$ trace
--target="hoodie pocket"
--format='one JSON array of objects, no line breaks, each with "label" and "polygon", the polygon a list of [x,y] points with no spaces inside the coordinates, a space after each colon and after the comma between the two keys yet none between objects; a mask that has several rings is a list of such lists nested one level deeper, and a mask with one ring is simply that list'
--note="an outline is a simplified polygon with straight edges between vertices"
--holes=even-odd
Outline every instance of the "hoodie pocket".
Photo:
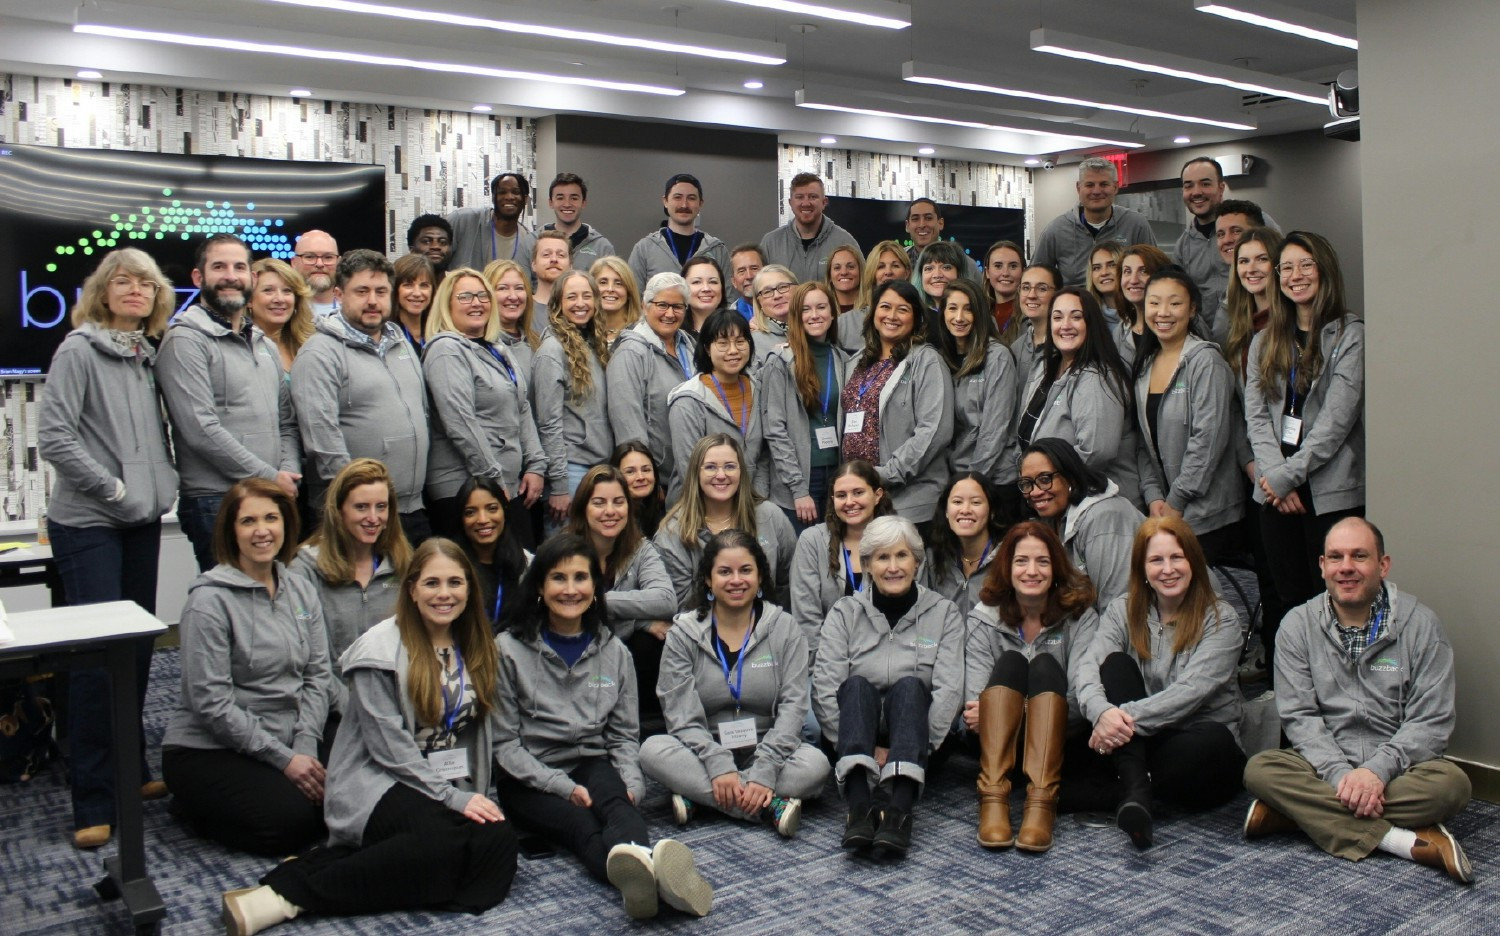
[{"label": "hoodie pocket", "polygon": [[415,436],[409,434],[404,436],[383,438],[382,443],[382,460],[391,472],[399,495],[402,488],[412,484],[419,475],[417,460],[418,445]]},{"label": "hoodie pocket", "polygon": [[125,497],[121,502],[109,504],[109,508],[121,522],[130,525],[138,525],[157,520],[172,501],[176,485],[175,472],[144,462],[127,461],[122,463],[119,476],[125,487]]}]

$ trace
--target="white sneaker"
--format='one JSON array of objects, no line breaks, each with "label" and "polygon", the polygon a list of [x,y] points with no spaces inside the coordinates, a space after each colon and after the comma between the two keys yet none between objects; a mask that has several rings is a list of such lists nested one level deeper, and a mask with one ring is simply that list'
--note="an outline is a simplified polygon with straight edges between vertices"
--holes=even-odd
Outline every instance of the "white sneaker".
[{"label": "white sneaker", "polygon": [[652,853],[652,859],[656,872],[656,883],[660,899],[679,911],[700,917],[706,916],[712,910],[713,888],[696,870],[692,852],[685,844],[665,838],[657,843]]},{"label": "white sneaker", "polygon": [[680,828],[687,825],[695,815],[696,807],[692,801],[678,794],[673,794],[670,798],[674,821]]},{"label": "white sneaker", "polygon": [[658,914],[658,889],[652,852],[643,846],[632,844],[619,844],[612,848],[607,857],[606,871],[609,882],[621,892],[625,911],[631,919],[650,919]]}]

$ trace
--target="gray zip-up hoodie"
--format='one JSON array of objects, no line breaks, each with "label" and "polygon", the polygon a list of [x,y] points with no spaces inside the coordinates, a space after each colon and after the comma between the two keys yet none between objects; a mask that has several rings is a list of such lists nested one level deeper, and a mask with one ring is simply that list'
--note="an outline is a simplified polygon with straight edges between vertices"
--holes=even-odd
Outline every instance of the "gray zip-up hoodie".
[{"label": "gray zip-up hoodie", "polygon": [[[435,417],[431,452],[428,463],[428,496],[435,500],[454,496],[470,475],[496,478],[512,497],[516,496],[523,473],[543,474],[546,466],[527,394],[527,378],[502,345],[482,344],[452,331],[433,336],[423,351],[423,367]],[[496,355],[511,363],[514,380]]]},{"label": "gray zip-up hoodie", "polygon": [[417,352],[394,324],[388,322],[375,340],[351,328],[340,315],[318,319],[317,329],[296,356],[292,370],[292,396],[307,458],[313,503],[320,503],[329,483],[350,460],[360,457],[376,458],[385,464],[397,489],[400,512],[411,513],[422,508],[422,493],[427,474],[429,435],[426,392]]},{"label": "gray zip-up hoodie", "polygon": [[291,573],[302,578],[314,587],[319,597],[328,641],[330,658],[333,662],[331,686],[331,709],[341,713],[346,711],[348,693],[338,661],[349,647],[363,634],[379,622],[393,616],[400,590],[400,582],[391,563],[383,560],[376,567],[367,588],[354,581],[336,585],[325,579],[317,569],[318,547],[312,544],[304,544],[299,550],[289,567]]},{"label": "gray zip-up hoodie", "polygon": [[[719,723],[753,716],[758,740],[752,761],[740,778],[775,790],[782,765],[801,746],[801,731],[809,707],[808,652],[803,637],[790,615],[771,602],[765,602],[742,651],[743,667],[737,663],[727,678],[719,660],[712,623],[689,611],[676,616],[664,644],[657,689],[668,732],[700,759],[710,778],[738,770],[733,751],[718,744]],[[740,703],[735,703],[727,681],[732,678],[741,689]]]},{"label": "gray zip-up hoodie", "polygon": [[[1208,330],[1219,342],[1217,316],[1221,301],[1227,293],[1229,270],[1218,250],[1214,235],[1206,236],[1199,231],[1194,220],[1190,217],[1175,246],[1175,262],[1185,270],[1199,288],[1201,297],[1200,311]],[[1227,322],[1223,333],[1227,334]]]},{"label": "gray zip-up hoodie", "polygon": [[1238,742],[1241,711],[1241,695],[1236,677],[1242,637],[1237,615],[1231,606],[1219,600],[1205,622],[1200,642],[1179,654],[1172,653],[1176,625],[1162,624],[1153,602],[1147,618],[1151,659],[1142,661],[1131,643],[1126,624],[1126,596],[1113,601],[1102,615],[1089,652],[1079,671],[1078,701],[1089,724],[1095,724],[1110,707],[1098,672],[1102,663],[1112,653],[1123,650],[1141,669],[1147,694],[1146,698],[1122,704],[1120,708],[1134,720],[1136,732],[1146,738],[1168,728],[1178,728],[1204,721],[1223,723]]},{"label": "gray zip-up hoodie", "polygon": [[823,280],[828,258],[837,247],[846,246],[854,249],[861,258],[865,255],[853,235],[824,214],[818,233],[805,248],[794,219],[763,235],[759,245],[769,264],[779,264],[789,268],[799,283]]},{"label": "gray zip-up hoodie", "polygon": [[1156,245],[1155,237],[1148,221],[1140,213],[1115,203],[1111,216],[1097,233],[1082,221],[1079,206],[1075,205],[1050,222],[1039,236],[1030,262],[1034,265],[1055,265],[1064,276],[1064,285],[1084,285],[1090,256],[1096,244],[1111,241],[1119,241],[1128,245],[1141,244]]},{"label": "gray zip-up hoodie", "polygon": [[[765,598],[784,608],[787,604],[791,562],[796,546],[796,535],[791,523],[780,509],[767,500],[758,504],[755,511],[758,539],[765,553],[772,573],[771,580],[762,583]],[[686,608],[691,602],[693,585],[702,551],[711,537],[706,528],[699,531],[696,545],[690,549],[681,542],[674,517],[671,522],[663,522],[653,540],[668,573],[680,608]]]},{"label": "gray zip-up hoodie", "polygon": [[592,391],[580,401],[570,398],[572,379],[568,360],[558,339],[550,334],[538,350],[533,362],[531,395],[534,402],[537,431],[545,459],[549,493],[567,493],[569,463],[591,466],[608,462],[614,446],[606,405],[606,376],[597,356],[589,350],[588,359],[592,382]]},{"label": "gray zip-up hoodie", "polygon": [[278,587],[273,599],[266,587],[236,567],[222,564],[200,575],[192,584],[180,620],[182,685],[180,697],[163,739],[163,747],[235,751],[283,771],[295,753],[316,757],[328,712],[331,675],[326,631],[316,589],[302,577],[293,575],[279,562],[273,567]]},{"label": "gray zip-up hoodie", "polygon": [[[627,262],[636,278],[638,287],[643,290],[653,275],[663,272],[680,273],[685,261],[677,258],[668,239],[666,228],[661,227],[641,238],[633,247]],[[707,256],[715,260],[726,275],[731,268],[728,246],[717,236],[698,230],[702,236],[698,247],[690,257]],[[727,302],[739,297],[726,280],[724,286]]]},{"label": "gray zip-up hoodie", "polygon": [[[766,449],[770,499],[784,509],[793,509],[796,498],[810,496],[809,481],[814,442],[807,412],[797,391],[790,347],[773,352],[765,359],[760,374],[760,404]],[[830,391],[830,414],[833,418],[836,431],[840,436],[844,417],[841,390],[848,376],[849,359],[842,349],[834,345],[831,349],[835,383]]]},{"label": "gray zip-up hoodie", "polygon": [[955,422],[952,447],[949,451],[950,472],[975,471],[998,485],[1013,485],[1018,478],[1020,451],[1016,430],[1019,384],[1012,352],[997,341],[992,341],[987,349],[983,370],[954,379]]},{"label": "gray zip-up hoodie", "polygon": [[862,676],[883,693],[903,677],[916,676],[930,689],[929,724],[929,746],[934,751],[945,739],[963,701],[965,625],[962,617],[953,603],[917,583],[918,594],[915,606],[893,625],[874,607],[869,589],[839,600],[829,613],[823,627],[813,674],[813,710],[826,738],[837,740],[840,716],[837,695],[840,686],[852,675]]},{"label": "gray zip-up hoodie", "polygon": [[536,350],[522,337],[512,335],[502,330],[499,340],[499,344],[509,351],[511,360],[518,374],[522,375],[529,388],[531,381]]},{"label": "gray zip-up hoodie", "polygon": [[[1032,326],[1029,321],[1023,323],[1018,334],[1009,346],[1011,352],[1016,363],[1016,388],[1019,395],[1024,392],[1036,365],[1036,361],[1042,357],[1042,347],[1036,344],[1032,335]],[[1018,408],[1026,405],[1030,398],[1018,396],[1017,403]],[[1022,314],[1018,307],[1016,315]]]},{"label": "gray zip-up hoodie", "polygon": [[[54,466],[56,476],[48,504],[49,519],[64,526],[124,528],[154,522],[170,510],[176,496],[177,478],[167,446],[167,436],[152,367],[155,351],[146,343],[139,356],[128,356],[115,349],[106,330],[87,322],[68,334],[55,352],[42,393],[38,439],[39,455]],[[116,501],[117,480],[125,486],[125,497]]]},{"label": "gray zip-up hoodie", "polygon": [[611,628],[620,641],[625,641],[637,631],[646,627],[655,621],[670,621],[677,613],[677,598],[665,566],[655,546],[649,540],[642,540],[625,569],[616,575],[614,586],[607,591],[607,611]]},{"label": "gray zip-up hoodie", "polygon": [[[1072,444],[1086,464],[1116,482],[1123,497],[1142,507],[1136,460],[1136,437],[1133,422],[1126,419],[1128,399],[1121,397],[1098,369],[1069,367],[1049,388],[1042,410],[1031,435],[1031,439],[1058,438]],[[1027,407],[1046,374],[1046,358],[1039,355],[1018,404],[1020,408]]]},{"label": "gray zip-up hoodie", "polygon": [[628,648],[612,635],[593,639],[571,669],[540,637],[524,642],[507,630],[497,637],[500,657],[501,687],[496,737],[496,759],[503,772],[529,787],[566,799],[577,785],[567,774],[584,759],[607,756],[637,804],[646,793],[639,763],[638,695],[634,667]]},{"label": "gray zip-up hoodie", "polygon": [[1096,608],[1101,614],[1115,598],[1125,594],[1128,586],[1130,557],[1135,533],[1145,518],[1141,511],[1120,495],[1116,484],[1110,480],[1103,492],[1085,497],[1076,504],[1070,504],[1064,515],[1060,537],[1075,565],[1090,578],[1097,591]]},{"label": "gray zip-up hoodie", "polygon": [[897,513],[915,522],[929,521],[948,477],[946,450],[953,438],[954,404],[952,376],[936,349],[918,343],[895,369],[881,390],[879,401],[880,425],[880,463],[876,468]]},{"label": "gray zip-up hoodie", "polygon": [[488,792],[495,733],[495,714],[479,719],[475,728],[461,734],[471,773],[469,779],[451,782],[440,777],[420,749],[414,737],[419,725],[407,686],[409,659],[393,617],[373,627],[351,646],[339,662],[350,683],[349,704],[330,755],[324,813],[332,845],[361,845],[368,818],[387,790],[400,782],[461,814],[473,794]]},{"label": "gray zip-up hoodie", "polygon": [[[919,580],[925,586],[953,602],[961,614],[966,617],[980,602],[979,596],[999,546],[999,542],[993,542],[982,556],[979,566],[971,573],[966,576],[958,565],[951,565],[940,569],[932,561],[932,553],[928,553],[919,574]],[[936,522],[946,522],[940,519]]]},{"label": "gray zip-up hoodie", "polygon": [[1098,614],[1092,608],[1043,628],[1032,642],[1025,641],[1019,629],[1001,622],[998,607],[979,603],[968,613],[967,624],[965,701],[975,701],[987,687],[996,662],[1005,651],[1020,652],[1029,662],[1040,653],[1054,657],[1067,675],[1067,695],[1070,733],[1079,730],[1085,722],[1078,698],[1081,670],[1099,624]]},{"label": "gray zip-up hoodie", "polygon": [[[616,255],[616,251],[611,241],[590,225],[583,223],[580,228],[584,231],[584,238],[572,247],[572,269],[587,272],[594,262],[603,257]],[[555,230],[555,224],[550,223],[543,226],[541,230]]]},{"label": "gray zip-up hoodie", "polygon": [[828,551],[831,532],[826,524],[817,524],[806,529],[798,536],[791,567],[789,592],[792,614],[802,631],[812,657],[816,658],[822,626],[829,612],[837,601],[845,597],[847,581],[842,568],[836,573],[829,571]]},{"label": "gray zip-up hoodie", "polygon": [[1237,410],[1233,376],[1216,345],[1189,334],[1182,349],[1179,362],[1160,401],[1157,419],[1157,436],[1153,439],[1147,415],[1151,373],[1150,358],[1143,364],[1134,388],[1140,443],[1136,451],[1143,501],[1148,505],[1160,499],[1179,512],[1195,533],[1200,535],[1239,521],[1245,508],[1241,468],[1236,463],[1234,442],[1237,430],[1243,431],[1243,417]]},{"label": "gray zip-up hoodie", "polygon": [[290,391],[276,347],[252,324],[250,341],[217,323],[203,307],[194,304],[176,318],[163,339],[157,362],[161,394],[167,405],[180,471],[180,487],[183,497],[223,495],[236,481],[252,477],[274,480],[279,470],[300,473],[300,440]]},{"label": "gray zip-up hoodie", "polygon": [[[1363,420],[1364,360],[1364,321],[1348,313],[1337,322],[1329,322],[1320,332],[1320,345],[1324,352],[1324,367],[1308,388],[1307,399],[1299,406],[1303,422],[1301,446],[1290,458],[1282,455],[1280,445],[1286,387],[1265,387],[1258,362],[1266,331],[1256,335],[1250,345],[1245,394],[1245,416],[1259,474],[1266,479],[1280,498],[1307,482],[1311,489],[1315,509],[1321,514],[1353,508],[1365,504],[1365,434]],[[1253,490],[1256,502],[1264,502],[1264,493],[1257,484]]]},{"label": "gray zip-up hoodie", "polygon": [[[637,441],[645,443],[658,461],[657,473],[661,483],[671,478],[674,470],[673,448],[668,416],[668,395],[689,376],[676,356],[668,354],[662,341],[644,319],[622,333],[612,354],[606,377],[609,402],[608,413],[616,442]],[[692,337],[679,329],[673,341],[684,348],[690,362],[695,344]]]},{"label": "gray zip-up hoodie", "polygon": [[1357,661],[1350,659],[1339,639],[1325,593],[1289,611],[1277,635],[1275,661],[1277,706],[1287,738],[1323,779],[1336,789],[1343,776],[1356,767],[1368,768],[1387,784],[1417,764],[1443,755],[1456,718],[1453,650],[1434,611],[1386,582],[1391,609],[1384,626]]},{"label": "gray zip-up hoodie", "polygon": [[514,249],[511,253],[500,257],[495,256],[495,237],[493,223],[494,210],[492,204],[483,204],[456,210],[447,217],[453,231],[453,251],[449,263],[449,269],[467,267],[482,271],[488,263],[496,259],[514,259],[529,271],[536,241],[535,234],[518,220]]},{"label": "gray zip-up hoodie", "polygon": [[[730,412],[714,390],[705,385],[696,374],[674,388],[668,396],[668,422],[673,450],[673,470],[667,494],[668,503],[676,502],[685,482],[683,472],[687,469],[693,447],[706,435],[721,432],[740,439],[746,463],[741,466],[743,478],[751,483],[757,496],[766,497],[771,472],[765,450],[761,401],[762,387],[755,375],[745,375],[752,397],[744,411]],[[742,414],[747,420],[742,434],[740,420]]]}]

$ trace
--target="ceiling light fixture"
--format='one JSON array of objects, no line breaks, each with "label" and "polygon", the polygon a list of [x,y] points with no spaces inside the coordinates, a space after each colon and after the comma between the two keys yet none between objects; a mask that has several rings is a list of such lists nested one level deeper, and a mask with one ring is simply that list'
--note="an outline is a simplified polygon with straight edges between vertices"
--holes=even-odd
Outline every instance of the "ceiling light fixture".
[{"label": "ceiling light fixture", "polygon": [[309,89],[299,88],[294,88],[289,91],[289,96],[300,98],[309,97],[313,94]]},{"label": "ceiling light fixture", "polygon": [[928,146],[923,146],[918,149],[918,154],[926,156],[935,154],[936,151],[934,147]]},{"label": "ceiling light fixture", "polygon": [[748,80],[743,83],[743,87],[749,90],[758,90],[764,88],[764,82],[757,80]]},{"label": "ceiling light fixture", "polygon": [[1041,161],[1039,158],[1032,157],[1024,160],[1024,164],[1028,166],[1033,166],[1040,165]]},{"label": "ceiling light fixture", "polygon": [[804,14],[862,25],[893,29],[905,29],[911,25],[911,15],[909,6],[884,0],[839,0],[829,3],[798,2],[794,0],[727,0],[730,2],[784,12]]},{"label": "ceiling light fixture", "polygon": [[485,113],[489,113],[493,111],[493,107],[486,104],[477,104],[472,107],[472,112]]},{"label": "ceiling light fixture", "polygon": [[72,30],[77,33],[106,36],[212,49],[254,52],[335,62],[411,68],[419,70],[505,79],[541,81],[578,86],[679,97],[686,92],[684,88],[574,76],[549,74],[476,65],[430,61],[341,50],[330,50],[239,40],[223,36],[197,36],[79,22]]},{"label": "ceiling light fixture", "polygon": [[1031,31],[1030,45],[1033,50],[1110,65],[1155,73],[1197,82],[1278,96],[1326,107],[1327,91],[1319,85],[1171,54],[1043,28]]},{"label": "ceiling light fixture", "polygon": [[[267,0],[273,2],[318,9],[399,18],[422,22],[488,29],[505,32],[595,43],[766,65],[780,65],[786,62],[785,48],[780,44],[672,30],[653,30],[652,35],[661,36],[664,32],[680,36],[683,41],[670,41],[645,35],[626,35],[566,27],[494,19],[481,16],[361,2],[357,0]],[[722,40],[724,48],[703,43]]]},{"label": "ceiling light fixture", "polygon": [[1309,12],[1288,7],[1266,0],[1194,0],[1194,6],[1197,11],[1283,32],[1357,51],[1358,45],[1353,24]]},{"label": "ceiling light fixture", "polygon": [[830,136],[821,137],[819,141],[821,145],[834,145],[838,143],[837,138]]},{"label": "ceiling light fixture", "polygon": [[1174,144],[1187,144],[1191,143],[1191,139],[1186,136],[1178,136],[1173,139]]},{"label": "ceiling light fixture", "polygon": [[103,78],[103,74],[99,70],[85,69],[77,72],[76,77],[86,80],[99,80]]},{"label": "ceiling light fixture", "polygon": [[1242,118],[1232,121],[1151,109],[1121,102],[1109,102],[1097,99],[1082,99],[1019,89],[1000,87],[989,83],[983,75],[909,60],[903,66],[903,79],[909,82],[1060,104],[1094,108],[1109,111],[1212,126],[1235,130],[1255,130],[1257,126],[1256,122]]}]

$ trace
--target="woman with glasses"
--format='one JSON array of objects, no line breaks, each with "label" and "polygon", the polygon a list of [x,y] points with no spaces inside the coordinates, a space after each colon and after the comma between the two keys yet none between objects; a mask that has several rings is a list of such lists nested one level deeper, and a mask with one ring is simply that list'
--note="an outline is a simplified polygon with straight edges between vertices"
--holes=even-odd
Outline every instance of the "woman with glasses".
[{"label": "woman with glasses", "polygon": [[1119,495],[1117,484],[1087,466],[1070,443],[1062,439],[1039,438],[1023,450],[1018,487],[1034,514],[1057,531],[1075,565],[1091,580],[1097,592],[1096,608],[1101,611],[1127,588],[1130,544],[1136,529],[1145,517],[1130,501]]},{"label": "woman with glasses", "polygon": [[1008,345],[1016,362],[1017,392],[1023,390],[1035,366],[1037,360],[1041,358],[1047,331],[1046,316],[1052,298],[1062,285],[1062,276],[1054,266],[1032,264],[1023,270],[1017,292],[1019,316],[1013,316],[1016,333]]},{"label": "woman with glasses", "polygon": [[682,274],[688,285],[689,311],[682,329],[698,338],[704,324],[712,313],[725,307],[724,275],[716,260],[708,256],[698,256],[689,259],[683,266]]},{"label": "woman with glasses", "polygon": [[642,292],[644,319],[622,333],[606,373],[609,416],[614,438],[620,442],[638,441],[647,445],[659,468],[658,481],[664,488],[674,471],[674,455],[668,415],[668,395],[694,373],[695,340],[680,330],[687,311],[688,284],[682,276],[671,272],[653,275]]},{"label": "woman with glasses", "polygon": [[893,239],[876,244],[866,256],[855,307],[847,313],[842,313],[837,323],[836,339],[840,347],[853,356],[860,353],[864,343],[864,326],[872,305],[876,287],[891,279],[909,280],[911,275],[910,260],[903,246]]},{"label": "woman with glasses", "polygon": [[673,462],[678,468],[668,487],[668,502],[676,500],[686,482],[682,470],[697,440],[710,433],[725,432],[739,437],[747,462],[743,467],[759,498],[764,497],[768,486],[768,467],[764,462],[764,444],[759,381],[748,373],[753,344],[749,323],[734,310],[722,309],[710,316],[705,324],[694,356],[697,375],[676,387],[668,397],[668,418],[674,451]]},{"label": "woman with glasses", "polygon": [[528,377],[499,338],[502,326],[492,290],[477,271],[462,267],[449,273],[439,288],[427,326],[427,344],[423,353],[423,373],[431,401],[434,423],[426,483],[427,507],[436,534],[459,540],[463,531],[452,528],[452,518],[458,517],[457,493],[471,475],[496,478],[512,500],[530,508],[542,495],[546,465],[529,402]]},{"label": "woman with glasses", "polygon": [[750,373],[757,373],[765,359],[772,351],[786,344],[792,291],[797,285],[797,278],[787,267],[777,264],[769,264],[762,267],[753,279],[751,287],[754,309],[750,324],[754,341],[754,348],[749,367]]}]

